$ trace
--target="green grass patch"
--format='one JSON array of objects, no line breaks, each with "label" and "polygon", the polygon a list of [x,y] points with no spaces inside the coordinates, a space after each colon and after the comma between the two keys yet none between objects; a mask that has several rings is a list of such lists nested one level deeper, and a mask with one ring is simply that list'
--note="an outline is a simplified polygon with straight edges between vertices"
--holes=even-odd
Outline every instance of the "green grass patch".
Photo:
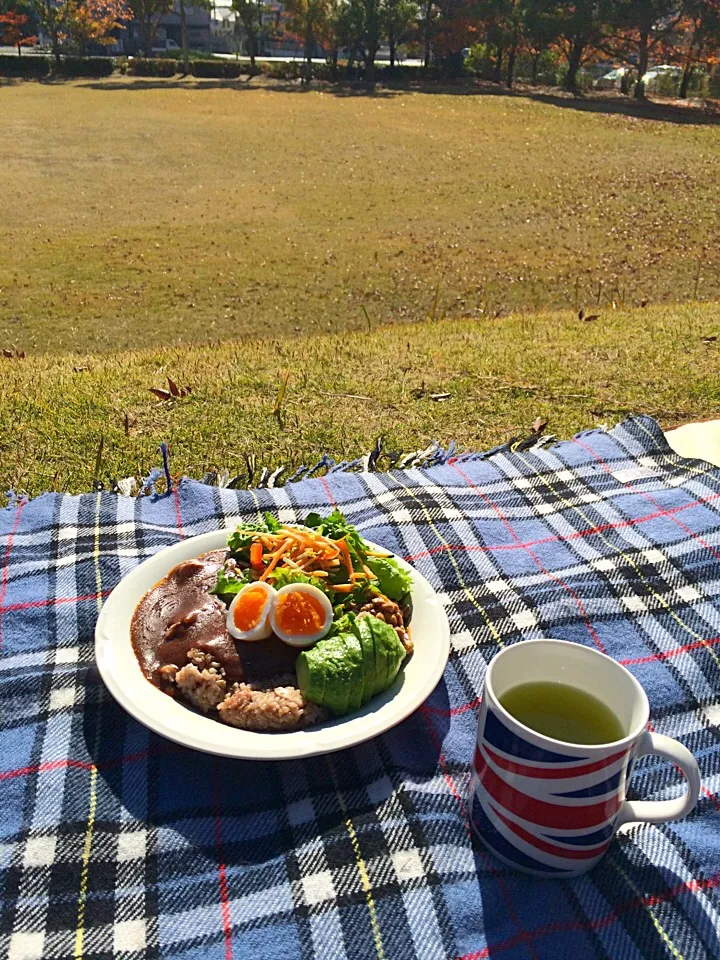
[{"label": "green grass patch", "polygon": [[[639,411],[657,417],[664,427],[717,415],[720,386],[717,342],[705,339],[720,334],[720,306],[697,305],[629,311],[601,310],[598,319],[586,323],[568,312],[383,327],[375,332],[164,349],[81,358],[44,356],[0,360],[0,444],[0,489],[81,491],[91,488],[98,447],[103,444],[100,480],[143,474],[160,460],[156,449],[163,439],[171,445],[173,471],[200,478],[207,469],[224,467],[247,478],[246,455],[256,459],[255,481],[261,466],[312,464],[323,452],[349,459],[366,452],[381,435],[388,449],[418,449],[434,439],[446,443],[454,438],[466,449],[483,450],[516,434],[527,434],[536,417],[549,420],[549,430],[561,436]],[[149,388],[168,389],[168,377],[181,390],[189,385],[191,392],[176,399],[161,401]],[[448,400],[432,400],[432,395],[448,393]]]},{"label": "green grass patch", "polygon": [[378,90],[375,95],[339,88],[300,89],[250,81],[111,79],[47,84],[4,82],[0,163],[6,182],[0,225],[0,344],[32,352],[97,351],[365,329],[372,325],[427,316],[438,292],[437,314],[478,319],[513,310],[599,309],[720,296],[720,250],[715,237],[720,203],[720,127],[614,114],[601,102],[581,111],[573,100],[539,102],[523,97],[475,95],[463,86],[452,92]]}]

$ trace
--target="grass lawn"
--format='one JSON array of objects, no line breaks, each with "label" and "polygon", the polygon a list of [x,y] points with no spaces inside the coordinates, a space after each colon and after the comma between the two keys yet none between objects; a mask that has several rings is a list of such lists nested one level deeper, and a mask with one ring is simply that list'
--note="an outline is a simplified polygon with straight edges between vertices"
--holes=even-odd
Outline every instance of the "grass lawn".
[{"label": "grass lawn", "polygon": [[[476,318],[520,308],[537,311],[584,306],[592,312],[628,307],[648,298],[652,304],[720,294],[720,251],[716,235],[720,202],[720,127],[576,109],[572,101],[540,102],[521,97],[379,90],[378,94],[189,81],[110,80],[51,84],[0,82],[2,201],[0,224],[0,346],[17,345],[30,353],[110,350],[365,328],[383,323],[427,316],[439,283],[439,313]],[[202,449],[197,401],[152,413],[130,393],[158,366],[177,367],[211,398],[231,389],[232,377],[247,377],[270,393],[284,359],[273,346],[222,349],[223,376],[212,374],[215,354],[172,354],[115,361],[77,379],[78,397],[99,378],[138,419],[137,434],[121,447],[144,459],[154,436],[176,425],[180,462]],[[482,355],[488,326],[484,324],[389,334],[386,354],[377,338],[354,341],[360,350],[375,349],[390,380],[382,403],[398,403],[395,367],[406,363],[405,337],[414,345],[413,375],[435,377],[454,378],[452,390],[469,390],[463,349],[443,359],[444,337],[474,336]],[[541,396],[509,400],[500,431],[467,422],[476,404],[426,408],[410,420],[425,434],[441,431],[477,443],[522,422]],[[379,407],[337,406],[341,447],[363,445],[381,420]],[[511,321],[507,329],[540,353],[559,320]],[[71,484],[85,484],[82,444],[56,463]],[[329,446],[329,432],[316,401],[313,445]],[[497,342],[504,379],[510,380],[515,344]],[[362,371],[347,371],[344,382],[360,394],[373,384]],[[331,357],[343,342],[283,348]],[[212,425],[221,459],[243,436],[221,438],[220,420]],[[58,379],[37,390],[49,397],[67,374],[47,360]],[[590,415],[572,407],[562,426]],[[321,374],[334,384],[339,373],[324,366]],[[2,416],[26,402],[14,396]],[[612,362],[603,360],[603,378],[611,377]],[[58,432],[70,429],[58,416]],[[639,406],[658,403],[658,393]],[[15,469],[5,456],[3,471]]]},{"label": "grass lawn", "polygon": [[[603,310],[596,321],[582,322],[567,313],[399,325],[372,332],[179,348],[78,358],[45,356],[0,360],[0,443],[0,489],[81,491],[91,488],[98,445],[104,439],[100,479],[144,473],[159,462],[157,447],[162,439],[171,442],[173,471],[201,478],[206,469],[220,466],[247,477],[244,453],[256,457],[258,467],[314,462],[325,450],[338,459],[361,455],[383,434],[388,449],[415,449],[433,439],[446,443],[454,438],[467,449],[484,449],[530,428],[537,415],[550,421],[549,430],[561,436],[604,422],[613,423],[632,411],[650,413],[666,427],[694,419],[716,417],[720,398],[718,343],[702,339],[720,334],[720,305],[693,305],[626,311]],[[167,386],[167,376],[193,391],[183,399],[162,403],[148,389]],[[279,418],[273,412],[285,370],[291,373]],[[451,398],[436,403],[428,394],[448,392]]]}]

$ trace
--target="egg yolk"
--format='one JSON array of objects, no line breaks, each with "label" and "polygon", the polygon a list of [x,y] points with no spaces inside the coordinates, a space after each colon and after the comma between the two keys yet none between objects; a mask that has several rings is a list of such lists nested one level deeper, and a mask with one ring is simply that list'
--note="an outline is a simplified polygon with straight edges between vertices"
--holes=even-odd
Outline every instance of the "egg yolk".
[{"label": "egg yolk", "polygon": [[326,612],[321,603],[313,595],[300,591],[292,591],[278,598],[275,614],[275,620],[278,628],[288,636],[309,636],[321,630],[325,624],[326,618]]},{"label": "egg yolk", "polygon": [[259,623],[268,599],[267,591],[260,588],[255,588],[246,591],[239,599],[233,610],[233,619],[235,626],[239,631],[246,632],[256,627]]}]

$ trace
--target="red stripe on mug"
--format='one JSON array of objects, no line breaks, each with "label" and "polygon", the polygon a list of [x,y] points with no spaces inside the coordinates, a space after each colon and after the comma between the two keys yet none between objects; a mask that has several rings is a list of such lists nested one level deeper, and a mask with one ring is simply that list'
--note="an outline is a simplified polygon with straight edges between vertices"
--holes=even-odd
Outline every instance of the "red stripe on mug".
[{"label": "red stripe on mug", "polygon": [[495,806],[491,805],[492,812],[510,828],[513,833],[523,840],[542,852],[558,857],[570,859],[591,859],[602,855],[609,844],[611,838],[601,844],[591,849],[581,848],[574,848],[570,849],[558,846],[544,841],[530,833],[504,815]]},{"label": "red stripe on mug", "polygon": [[498,776],[487,764],[477,748],[475,754],[475,770],[483,787],[492,800],[511,813],[539,826],[572,830],[596,827],[609,820],[618,810],[622,802],[619,792],[603,802],[577,806],[554,804],[538,800],[512,787]]},{"label": "red stripe on mug", "polygon": [[553,767],[546,765],[539,767],[535,767],[504,758],[491,749],[485,743],[485,750],[495,765],[513,774],[542,779],[561,779],[587,775],[607,767],[624,756],[628,750],[622,750],[596,762],[572,767]]}]

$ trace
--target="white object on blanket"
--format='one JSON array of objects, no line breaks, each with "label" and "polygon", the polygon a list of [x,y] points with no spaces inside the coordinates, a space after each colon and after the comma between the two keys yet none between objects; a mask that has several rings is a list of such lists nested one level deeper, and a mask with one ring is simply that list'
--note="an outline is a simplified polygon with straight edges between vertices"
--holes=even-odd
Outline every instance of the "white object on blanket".
[{"label": "white object on blanket", "polygon": [[720,419],[703,422],[687,424],[673,430],[666,432],[666,437],[672,449],[682,457],[704,460],[720,467]]}]

